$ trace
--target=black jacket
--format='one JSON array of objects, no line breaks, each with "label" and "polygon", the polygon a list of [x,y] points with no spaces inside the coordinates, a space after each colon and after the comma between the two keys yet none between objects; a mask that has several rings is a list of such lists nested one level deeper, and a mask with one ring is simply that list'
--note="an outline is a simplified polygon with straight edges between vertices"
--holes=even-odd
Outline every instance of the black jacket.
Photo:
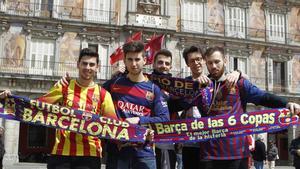
[{"label": "black jacket", "polygon": [[266,147],[264,143],[262,141],[258,140],[256,141],[255,142],[255,149],[252,153],[253,159],[256,161],[262,161],[266,160]]},{"label": "black jacket", "polygon": [[296,150],[299,149],[300,149],[300,135],[299,137],[293,140],[292,140],[291,144],[290,149],[289,149],[291,153],[294,157],[294,166],[296,167],[300,167],[300,156],[297,155]]}]

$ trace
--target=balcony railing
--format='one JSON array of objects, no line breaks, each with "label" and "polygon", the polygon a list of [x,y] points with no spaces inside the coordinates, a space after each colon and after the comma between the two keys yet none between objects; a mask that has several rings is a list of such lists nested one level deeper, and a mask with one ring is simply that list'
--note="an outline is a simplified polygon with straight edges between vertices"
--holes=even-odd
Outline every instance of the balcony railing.
[{"label": "balcony railing", "polygon": [[14,15],[18,15],[31,17],[50,18],[54,18],[64,20],[71,20],[85,22],[101,23],[112,24],[117,24],[118,20],[117,12],[113,11],[103,10],[99,10],[83,8],[71,6],[67,6],[47,4],[35,3],[13,2],[7,1],[4,3],[0,3],[0,10],[7,14]]},{"label": "balcony railing", "polygon": [[235,25],[225,24],[214,24],[207,22],[188,20],[186,20],[182,19],[178,21],[178,26],[181,32],[195,33],[208,34],[216,35],[220,36],[237,38],[244,39],[253,39],[262,41],[279,43],[283,44],[289,42],[294,40],[292,38],[296,39],[296,37],[295,36],[299,39],[299,35],[295,35],[291,34],[291,33],[261,29],[250,27],[243,27]]},{"label": "balcony railing", "polygon": [[[70,63],[54,62],[40,61],[34,60],[36,61],[28,60],[21,60],[13,59],[1,58],[0,61],[0,73],[14,75],[22,75],[26,76],[30,75],[35,76],[48,76],[59,77],[64,76],[67,71],[72,77],[78,77],[77,63]],[[111,66],[101,66],[100,69],[97,74],[97,79],[104,80],[110,79],[111,77]]]}]

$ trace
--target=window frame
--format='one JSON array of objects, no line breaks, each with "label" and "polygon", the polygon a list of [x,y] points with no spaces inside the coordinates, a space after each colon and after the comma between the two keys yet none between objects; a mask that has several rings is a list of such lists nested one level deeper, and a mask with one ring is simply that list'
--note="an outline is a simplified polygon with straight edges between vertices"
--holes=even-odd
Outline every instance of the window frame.
[{"label": "window frame", "polygon": [[[225,21],[226,27],[225,32],[226,30],[226,36],[240,38],[246,38],[246,21],[247,23],[246,17],[247,19],[246,13],[246,9],[244,8],[238,7],[234,7],[226,6],[225,9]],[[235,13],[236,18],[232,17],[232,13]]]}]

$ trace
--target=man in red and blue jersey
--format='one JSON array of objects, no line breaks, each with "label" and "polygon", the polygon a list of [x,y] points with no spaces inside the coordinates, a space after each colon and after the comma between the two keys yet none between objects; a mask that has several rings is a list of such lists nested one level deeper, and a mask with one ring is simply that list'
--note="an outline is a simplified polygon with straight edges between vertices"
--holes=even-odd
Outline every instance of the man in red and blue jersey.
[{"label": "man in red and blue jersey", "polygon": [[[183,57],[187,66],[190,68],[192,76],[185,77],[189,80],[199,81],[203,86],[207,85],[210,81],[210,79],[204,74],[205,62],[201,48],[194,46],[189,46],[184,49],[183,53]],[[182,154],[183,164],[183,168],[187,169],[191,169],[200,168],[203,166],[200,162],[199,157],[199,144],[197,143],[187,143],[183,145]],[[185,105],[185,110],[182,114],[183,118],[200,118],[206,116],[203,112],[202,104],[198,100],[194,103],[188,108]],[[237,81],[240,75],[240,73],[236,71],[234,71],[226,76],[226,83],[230,86],[234,85]]]},{"label": "man in red and blue jersey", "polygon": [[[119,76],[106,82],[103,86],[111,93],[117,114],[119,118],[134,124],[142,125],[150,123],[169,121],[169,113],[167,104],[160,92],[160,88],[148,79],[143,73],[143,67],[146,62],[146,58],[144,54],[144,46],[142,42],[135,41],[126,44],[123,46],[124,54],[124,62],[128,73],[125,75]],[[153,145],[146,143],[142,145],[138,144],[137,145],[127,144],[117,144],[109,142],[107,146],[108,150],[107,168],[122,169],[156,169],[156,165]]]},{"label": "man in red and blue jersey", "polygon": [[[242,77],[239,79],[237,84],[232,87],[225,84],[224,80],[226,75],[225,69],[225,65],[227,61],[224,54],[224,49],[220,47],[211,47],[205,53],[205,60],[209,72],[209,76],[212,81],[213,95],[213,99],[209,110],[204,114],[207,116],[215,116],[225,114],[245,113],[246,103],[253,103],[256,105],[260,105],[272,108],[281,108],[285,107],[289,108],[292,114],[299,114],[300,110],[300,105],[295,103],[288,102],[284,99],[275,95],[266,92],[261,90],[247,80]],[[246,160],[250,154],[248,147],[249,147],[247,140],[244,135],[241,137],[225,138],[209,140],[210,141],[200,142],[200,154],[201,158],[205,163],[202,168],[209,169],[218,169],[222,168],[231,169],[238,169],[241,164]]]}]

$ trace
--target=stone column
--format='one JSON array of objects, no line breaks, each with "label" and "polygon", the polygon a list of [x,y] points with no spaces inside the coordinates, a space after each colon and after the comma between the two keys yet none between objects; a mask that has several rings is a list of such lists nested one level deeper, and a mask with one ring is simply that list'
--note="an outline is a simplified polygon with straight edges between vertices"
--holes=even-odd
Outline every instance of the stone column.
[{"label": "stone column", "polygon": [[5,121],[4,125],[5,129],[5,133],[4,144],[6,152],[4,156],[3,161],[4,166],[11,165],[15,164],[19,162],[18,152],[19,144],[19,127],[20,123],[18,121],[6,120]]}]

